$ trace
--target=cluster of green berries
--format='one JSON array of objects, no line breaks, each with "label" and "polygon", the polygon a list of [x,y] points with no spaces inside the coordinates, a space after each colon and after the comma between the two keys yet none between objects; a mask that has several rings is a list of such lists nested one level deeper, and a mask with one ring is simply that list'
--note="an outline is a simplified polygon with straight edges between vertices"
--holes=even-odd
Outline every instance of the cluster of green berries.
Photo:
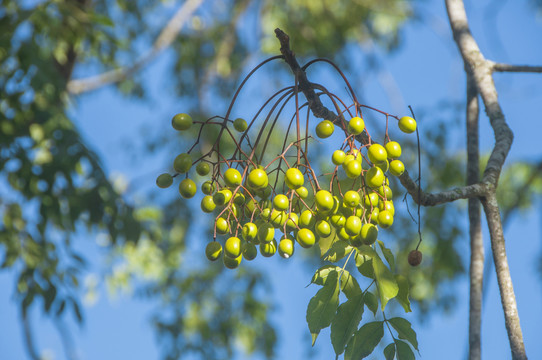
[{"label": "cluster of green berries", "polygon": [[[253,260],[259,253],[265,257],[272,257],[277,251],[282,258],[291,258],[297,245],[309,249],[322,238],[333,236],[349,242],[352,246],[371,245],[377,240],[379,228],[388,228],[393,224],[394,208],[391,189],[385,173],[400,176],[404,170],[404,164],[398,159],[401,155],[401,148],[398,142],[389,141],[383,146],[376,143],[357,149],[352,146],[334,151],[330,160],[336,165],[335,174],[341,166],[348,178],[360,180],[356,188],[350,189],[344,193],[320,188],[311,181],[309,186],[304,186],[308,170],[306,166],[289,168],[279,174],[284,186],[272,187],[265,167],[246,161],[236,161],[222,173],[220,167],[227,163],[213,163],[200,159],[196,164],[189,153],[178,154],[173,163],[173,167],[177,174],[187,174],[195,166],[196,173],[201,176],[214,175],[202,184],[201,191],[204,195],[200,205],[201,211],[214,215],[214,238],[205,249],[206,257],[213,262],[222,258],[224,265],[231,269],[238,267],[242,260]],[[179,192],[183,198],[191,198],[197,193],[197,184],[187,176],[179,183]],[[193,124],[191,117],[186,114],[176,114],[172,120],[173,127],[180,131],[188,130]],[[349,121],[347,130],[348,136],[362,134],[366,125],[361,117],[354,117]],[[333,134],[335,124],[325,119],[316,126],[316,136],[326,138]],[[408,134],[416,130],[416,122],[411,117],[399,118],[399,128]],[[174,177],[166,173],[157,177],[157,185],[162,188],[170,187]],[[232,126],[239,132],[246,132],[248,123],[242,119],[236,119]],[[362,165],[363,154],[361,150],[366,148],[370,168],[364,169]],[[225,237],[223,245],[216,239],[217,235]],[[278,192],[279,187],[286,191]]]}]

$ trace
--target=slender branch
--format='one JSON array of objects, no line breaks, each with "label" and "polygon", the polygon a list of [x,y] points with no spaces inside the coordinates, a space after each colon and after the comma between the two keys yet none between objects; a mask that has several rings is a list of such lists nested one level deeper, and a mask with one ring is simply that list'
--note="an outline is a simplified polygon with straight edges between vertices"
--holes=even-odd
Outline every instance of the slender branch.
[{"label": "slender branch", "polygon": [[504,312],[505,322],[511,348],[512,356],[514,360],[521,359],[519,360],[527,359],[517,308],[516,300],[506,254],[505,241],[503,233],[499,207],[496,196],[494,192],[490,192],[482,202],[485,211],[491,239],[491,245],[497,278],[501,296],[501,300]]},{"label": "slender branch", "polygon": [[495,138],[495,145],[488,161],[483,177],[483,182],[487,182],[496,186],[505,160],[509,152],[513,139],[513,134],[507,124],[498,100],[498,95],[492,77],[492,69],[491,62],[486,60],[470,31],[464,5],[462,0],[446,0],[446,4],[449,18],[454,38],[466,65],[473,75],[477,89],[484,103],[486,112],[490,120],[491,125],[493,129]]},{"label": "slender branch", "polygon": [[478,92],[482,99],[495,136],[495,145],[483,175],[483,182],[491,185],[482,201],[489,229],[493,253],[506,325],[513,359],[527,359],[524,346],[515,297],[506,255],[502,225],[496,194],[497,183],[505,160],[509,152],[513,139],[513,134],[507,124],[498,100],[498,96],[492,77],[492,63],[485,59],[470,31],[464,5],[462,0],[445,0],[449,19],[455,41],[463,58],[467,70],[467,74],[471,73]]},{"label": "slender branch", "polygon": [[155,41],[151,49],[144,54],[131,65],[86,78],[72,80],[68,82],[67,88],[69,93],[74,94],[78,94],[94,90],[104,86],[122,81],[140,69],[154,58],[165,49],[169,47],[186,22],[194,12],[203,2],[203,0],[187,0],[174,15],[163,29]]},{"label": "slender branch", "polygon": [[[469,231],[471,249],[470,268],[469,272],[470,282],[469,325],[469,360],[481,360],[481,327],[483,292],[484,264],[484,247],[481,226],[481,220],[480,203],[478,198],[468,198],[468,205]],[[467,71],[467,97],[466,120],[467,150],[467,186],[478,182],[480,178],[479,161],[479,108],[478,95],[472,74]]]},{"label": "slender branch", "polygon": [[513,72],[536,73],[542,73],[542,66],[519,65],[514,65],[510,64],[500,63],[491,62],[491,67],[493,71],[500,72]]}]

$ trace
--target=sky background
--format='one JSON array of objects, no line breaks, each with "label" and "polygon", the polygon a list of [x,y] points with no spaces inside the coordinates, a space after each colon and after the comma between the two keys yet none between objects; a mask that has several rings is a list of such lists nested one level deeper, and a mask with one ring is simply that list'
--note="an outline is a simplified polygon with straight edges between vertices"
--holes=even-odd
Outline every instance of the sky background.
[{"label": "sky background", "polygon": [[[100,156],[109,174],[122,174],[133,186],[130,196],[136,201],[144,191],[153,186],[157,174],[161,173],[172,155],[158,152],[155,156],[133,161],[127,149],[127,143],[136,144],[148,130],[157,134],[169,125],[172,114],[182,111],[182,104],[167,87],[167,75],[164,70],[169,61],[167,51],[142,72],[142,78],[151,90],[151,100],[143,102],[122,97],[111,87],[79,97],[73,105],[72,114],[84,137]],[[463,64],[452,41],[443,1],[427,1],[419,5],[430,24],[409,22],[404,29],[401,49],[391,57],[381,57],[387,71],[364,79],[364,103],[396,113],[401,106],[426,107],[443,99],[462,100],[464,96]],[[108,298],[105,287],[101,285],[101,296],[94,305],[85,308],[86,320],[82,329],[69,324],[80,359],[157,359],[160,349],[149,319],[155,304],[127,296]],[[305,320],[306,305],[317,290],[316,286],[306,287],[312,275],[300,262],[283,260],[277,256],[255,264],[269,273],[274,292],[270,294],[278,307],[271,317],[279,330],[277,359],[335,359],[329,336],[329,329],[322,331],[310,356],[306,353],[310,345],[310,336]],[[494,1],[490,8],[487,1],[467,1],[467,11],[473,32],[487,58],[497,61],[515,64],[542,64],[542,22],[526,1]],[[508,255],[527,353],[531,359],[542,359],[542,282],[536,270],[542,243],[541,225],[542,215],[540,199],[536,199],[533,212],[515,215],[505,231]],[[495,79],[502,106],[516,137],[509,158],[513,160],[536,160],[542,158],[541,133],[542,76],[538,74],[496,74]],[[463,359],[467,349],[468,321],[468,280],[465,276],[455,286],[459,294],[458,306],[449,314],[434,314],[421,323],[416,315],[416,308],[407,315],[418,335],[421,359]],[[23,334],[13,297],[13,280],[9,271],[0,272],[0,359],[25,359]],[[482,352],[484,359],[510,359],[510,353],[495,275],[491,273],[487,298],[484,306]],[[37,347],[49,359],[65,359],[59,338],[50,321],[34,309],[32,313]],[[79,246],[93,265],[91,271],[99,272],[101,251],[91,236],[80,234]],[[493,144],[491,129],[482,110],[481,115],[481,148],[487,151]],[[390,76],[394,79],[397,92],[403,96],[390,101],[378,80]],[[450,129],[456,148],[464,147],[464,139],[458,135],[462,129]],[[430,119],[420,118],[420,126],[430,126]],[[376,350],[373,359],[382,358],[381,350]],[[488,236],[487,231],[484,235],[488,257]],[[224,111],[219,103],[216,114]],[[468,252],[463,258],[468,265]]]}]

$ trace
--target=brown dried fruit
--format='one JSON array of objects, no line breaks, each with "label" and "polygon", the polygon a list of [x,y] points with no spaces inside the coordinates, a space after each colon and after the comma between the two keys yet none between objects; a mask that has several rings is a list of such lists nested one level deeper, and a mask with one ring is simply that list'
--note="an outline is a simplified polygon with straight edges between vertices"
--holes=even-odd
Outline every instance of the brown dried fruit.
[{"label": "brown dried fruit", "polygon": [[422,253],[418,250],[413,250],[409,253],[408,258],[408,263],[412,266],[417,266],[421,263],[422,259]]}]

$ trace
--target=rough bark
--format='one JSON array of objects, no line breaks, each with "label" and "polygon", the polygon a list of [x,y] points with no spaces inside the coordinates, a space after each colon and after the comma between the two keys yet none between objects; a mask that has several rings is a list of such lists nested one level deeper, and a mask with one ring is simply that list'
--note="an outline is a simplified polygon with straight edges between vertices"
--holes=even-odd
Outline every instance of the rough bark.
[{"label": "rough bark", "polygon": [[[471,252],[469,273],[470,283],[469,324],[469,360],[481,360],[481,326],[483,294],[484,256],[484,247],[481,226],[481,220],[480,203],[478,198],[469,198],[468,203],[469,232]],[[475,84],[472,78],[472,74],[467,73],[467,97],[466,120],[467,154],[467,185],[472,185],[480,181],[479,160],[479,110],[478,95]]]}]

